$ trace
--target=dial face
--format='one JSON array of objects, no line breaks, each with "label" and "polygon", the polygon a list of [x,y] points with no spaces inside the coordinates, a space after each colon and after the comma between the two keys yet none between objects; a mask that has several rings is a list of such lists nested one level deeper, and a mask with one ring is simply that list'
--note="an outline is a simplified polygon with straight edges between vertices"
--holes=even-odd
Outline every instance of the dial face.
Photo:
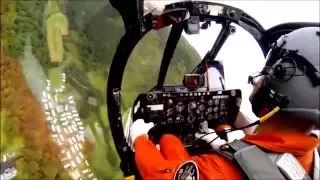
[{"label": "dial face", "polygon": [[177,112],[180,113],[184,110],[184,104],[182,102],[178,102],[180,103],[177,103],[176,107],[175,107]]},{"label": "dial face", "polygon": [[219,99],[215,99],[214,102],[215,105],[219,105],[220,101]]},{"label": "dial face", "polygon": [[211,106],[215,103],[214,102],[211,98],[208,102],[208,105]]},{"label": "dial face", "polygon": [[210,107],[207,109],[208,113],[210,113],[214,110],[212,109],[214,108]]},{"label": "dial face", "polygon": [[170,107],[167,111],[168,116],[170,116],[174,114],[174,110],[171,108]]},{"label": "dial face", "polygon": [[150,100],[154,99],[154,94],[149,94],[148,93],[147,98]]},{"label": "dial face", "polygon": [[195,101],[191,101],[188,105],[189,109],[191,110],[195,110],[197,107],[197,102]]},{"label": "dial face", "polygon": [[177,116],[176,119],[176,121],[175,122],[179,124],[180,123],[182,122],[181,116]]},{"label": "dial face", "polygon": [[199,106],[199,110],[202,111],[205,109],[205,106],[202,102]]},{"label": "dial face", "polygon": [[196,119],[196,116],[192,115],[189,115],[187,119],[188,123],[192,124]]}]

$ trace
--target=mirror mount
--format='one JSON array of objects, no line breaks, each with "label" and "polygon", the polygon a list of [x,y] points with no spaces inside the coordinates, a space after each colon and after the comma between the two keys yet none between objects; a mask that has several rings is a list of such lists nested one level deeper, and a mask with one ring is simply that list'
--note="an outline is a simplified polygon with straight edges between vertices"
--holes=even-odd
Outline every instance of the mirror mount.
[{"label": "mirror mount", "polygon": [[164,12],[162,14],[158,15],[152,15],[152,11],[150,14],[151,14],[151,20],[152,26],[151,24],[152,29],[157,30],[158,30],[171,25],[180,23],[190,18],[190,14],[188,10],[184,8],[179,8],[175,9],[169,10],[164,10]]},{"label": "mirror mount", "polygon": [[195,34],[199,34],[200,32],[200,17],[198,16],[192,16],[187,20],[186,25],[184,29],[187,34],[190,35]]},{"label": "mirror mount", "polygon": [[201,29],[204,29],[205,30],[209,27],[211,27],[211,21],[206,21],[201,25]]}]

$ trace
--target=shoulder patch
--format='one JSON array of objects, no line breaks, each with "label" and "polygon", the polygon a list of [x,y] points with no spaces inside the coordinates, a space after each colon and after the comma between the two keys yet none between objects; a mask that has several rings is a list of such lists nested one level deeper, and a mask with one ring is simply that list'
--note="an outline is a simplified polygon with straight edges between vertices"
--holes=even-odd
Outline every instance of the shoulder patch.
[{"label": "shoulder patch", "polygon": [[199,178],[199,170],[197,164],[193,161],[187,161],[182,164],[177,169],[174,176],[174,180],[198,180]]}]

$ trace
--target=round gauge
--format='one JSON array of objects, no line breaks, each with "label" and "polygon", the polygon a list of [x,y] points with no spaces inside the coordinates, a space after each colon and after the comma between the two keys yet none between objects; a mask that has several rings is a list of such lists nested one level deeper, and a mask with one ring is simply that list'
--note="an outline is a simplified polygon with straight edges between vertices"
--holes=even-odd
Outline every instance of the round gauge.
[{"label": "round gauge", "polygon": [[209,113],[211,113],[213,110],[212,106],[211,108],[210,106],[207,111]]},{"label": "round gauge", "polygon": [[197,107],[197,102],[193,101],[191,101],[188,105],[189,109],[191,110],[195,110]]},{"label": "round gauge", "polygon": [[173,123],[173,120],[170,116],[167,120],[167,121],[169,124]]},{"label": "round gauge", "polygon": [[213,115],[211,114],[210,113],[207,117],[208,120],[212,120],[213,119]]},{"label": "round gauge", "polygon": [[219,107],[218,109],[218,107],[214,107],[213,111],[216,112],[218,112]]},{"label": "round gauge", "polygon": [[214,102],[211,98],[208,102],[208,105],[211,106],[215,103]]},{"label": "round gauge", "polygon": [[192,115],[190,115],[190,117],[189,115],[187,119],[188,123],[192,124],[196,119],[196,117]]},{"label": "round gauge", "polygon": [[201,111],[203,111],[205,109],[205,105],[204,104],[200,104],[199,109]]},{"label": "round gauge", "polygon": [[184,104],[182,102],[178,102],[175,108],[176,108],[176,111],[180,113],[184,110]]},{"label": "round gauge", "polygon": [[215,105],[219,105],[219,99],[215,99],[214,102]]},{"label": "round gauge", "polygon": [[147,97],[148,100],[150,100],[154,99],[154,94],[148,94]]},{"label": "round gauge", "polygon": [[214,119],[218,119],[219,116],[216,112],[213,117]]},{"label": "round gauge", "polygon": [[177,115],[176,120],[175,122],[179,124],[180,122],[181,124],[181,118],[182,117],[178,116]]},{"label": "round gauge", "polygon": [[172,108],[169,108],[167,111],[168,116],[169,116],[173,115],[174,111]]}]

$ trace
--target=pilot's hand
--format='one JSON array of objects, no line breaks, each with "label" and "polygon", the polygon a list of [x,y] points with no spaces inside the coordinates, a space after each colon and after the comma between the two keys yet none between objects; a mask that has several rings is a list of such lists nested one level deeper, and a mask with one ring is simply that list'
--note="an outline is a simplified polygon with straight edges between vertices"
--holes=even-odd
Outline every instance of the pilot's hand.
[{"label": "pilot's hand", "polygon": [[214,149],[219,149],[220,146],[233,141],[237,139],[238,140],[239,140],[246,136],[242,130],[238,130],[227,133],[227,137],[228,141],[222,139],[216,134],[214,130],[209,128],[209,133],[206,134],[202,133],[196,133],[195,136],[197,139],[201,139],[207,142],[208,143],[210,143],[210,146]]},{"label": "pilot's hand", "polygon": [[131,125],[129,133],[129,142],[128,142],[132,149],[134,150],[133,145],[137,137],[141,136],[142,135],[147,135],[150,129],[154,127],[154,123],[150,122],[151,123],[145,123],[143,119],[138,119]]},{"label": "pilot's hand", "polygon": [[217,149],[222,145],[226,144],[227,142],[224,140],[218,137],[218,136],[214,130],[209,128],[208,131],[208,133],[198,133],[198,131],[195,135],[196,139],[201,139],[208,143],[210,143],[210,145],[213,149]]},{"label": "pilot's hand", "polygon": [[239,130],[234,130],[236,131],[232,131],[228,133],[227,134],[227,138],[229,143],[234,141],[235,140],[239,140],[245,137],[246,136],[244,132],[245,131]]}]

